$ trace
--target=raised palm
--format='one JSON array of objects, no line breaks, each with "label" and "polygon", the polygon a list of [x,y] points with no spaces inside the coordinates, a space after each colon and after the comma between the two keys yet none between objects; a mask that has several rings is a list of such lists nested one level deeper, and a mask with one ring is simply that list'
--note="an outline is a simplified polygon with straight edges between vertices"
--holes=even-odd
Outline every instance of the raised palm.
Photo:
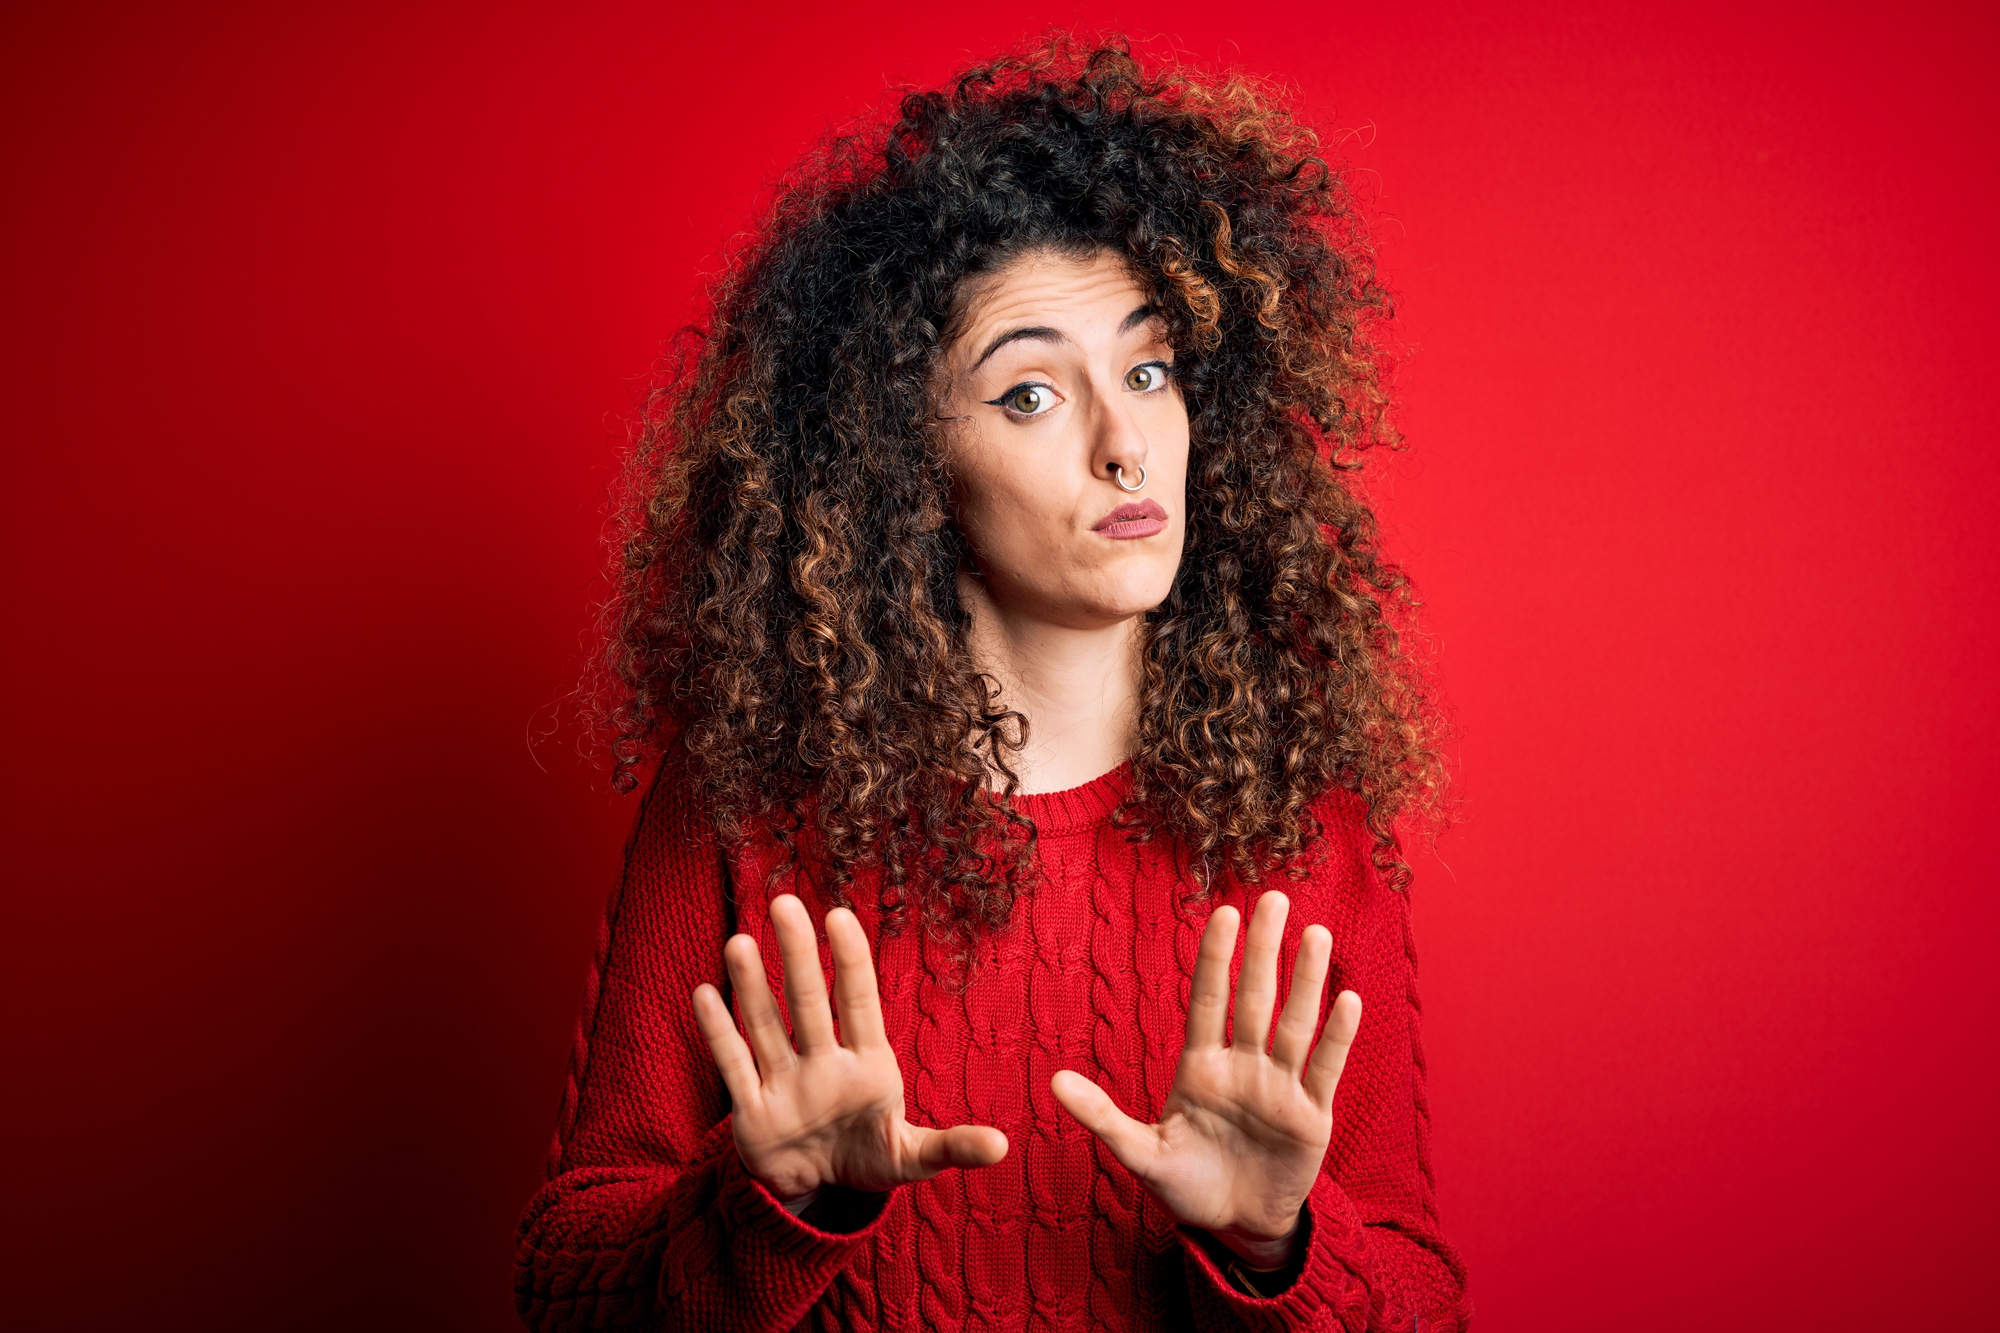
[{"label": "raised palm", "polygon": [[900,1069],[887,1039],[867,938],[852,912],[838,908],[827,913],[826,927],[835,966],[834,991],[841,1025],[837,1039],[810,918],[799,899],[787,893],[773,900],[770,911],[783,962],[785,994],[794,1036],[786,1034],[754,939],[737,934],[725,945],[724,958],[744,1018],[742,1034],[715,987],[704,983],[693,994],[694,1013],[731,1096],[733,1138],[746,1169],[781,1200],[797,1200],[831,1184],[874,1193],[927,1178],[947,1168],[989,1165],[1004,1158],[1008,1141],[998,1129],[971,1125],[939,1130],[908,1124]]},{"label": "raised palm", "polygon": [[1051,1083],[1055,1095],[1180,1222],[1208,1230],[1240,1256],[1259,1266],[1279,1266],[1289,1256],[1301,1208],[1322,1163],[1331,1134],[1333,1097],[1360,1019],[1360,999],[1350,990],[1338,995],[1317,1046],[1312,1045],[1332,942],[1324,926],[1308,926],[1301,939],[1289,996],[1273,1035],[1277,956],[1290,903],[1276,891],[1264,893],[1253,911],[1236,998],[1233,1039],[1229,1041],[1229,966],[1240,922],[1235,908],[1215,910],[1203,935],[1191,988],[1184,1050],[1157,1124],[1143,1124],[1124,1114],[1098,1085],[1074,1071],[1061,1071]]}]

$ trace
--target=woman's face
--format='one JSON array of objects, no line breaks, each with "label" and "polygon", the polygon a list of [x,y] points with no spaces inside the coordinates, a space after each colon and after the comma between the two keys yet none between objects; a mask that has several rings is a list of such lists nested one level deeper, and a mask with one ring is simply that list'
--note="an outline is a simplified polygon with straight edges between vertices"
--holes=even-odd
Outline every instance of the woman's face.
[{"label": "woman's face", "polygon": [[958,523],[976,556],[975,577],[1002,615],[1082,629],[1102,628],[1142,614],[1163,602],[1171,588],[1183,548],[1189,424],[1179,388],[1169,372],[1174,356],[1144,291],[1117,256],[1103,250],[1086,259],[1032,251],[973,286],[957,337],[946,353],[947,401]]}]

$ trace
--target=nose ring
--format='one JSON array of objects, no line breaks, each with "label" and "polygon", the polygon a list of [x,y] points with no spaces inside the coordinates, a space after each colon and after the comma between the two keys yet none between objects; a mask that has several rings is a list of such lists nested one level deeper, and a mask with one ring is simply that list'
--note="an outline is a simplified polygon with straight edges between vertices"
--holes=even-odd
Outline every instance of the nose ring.
[{"label": "nose ring", "polygon": [[1115,483],[1120,489],[1129,493],[1135,493],[1141,490],[1146,485],[1147,473],[1143,464],[1138,466],[1138,482],[1133,485],[1126,485],[1122,466],[1115,463],[1111,465],[1113,470]]}]

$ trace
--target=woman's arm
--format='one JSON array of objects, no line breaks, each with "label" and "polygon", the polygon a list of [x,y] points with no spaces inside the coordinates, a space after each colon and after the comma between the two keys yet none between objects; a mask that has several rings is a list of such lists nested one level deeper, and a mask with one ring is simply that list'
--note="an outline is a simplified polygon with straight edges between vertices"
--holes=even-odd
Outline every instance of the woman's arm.
[{"label": "woman's arm", "polygon": [[1234,1255],[1211,1237],[1183,1228],[1181,1235],[1196,1326],[1204,1331],[1335,1329],[1351,1332],[1444,1333],[1466,1327],[1471,1317],[1462,1264],[1440,1233],[1430,1172],[1429,1127],[1408,899],[1364,872],[1366,885],[1352,929],[1342,929],[1335,954],[1343,957],[1343,979],[1360,991],[1366,1009],[1336,1095],[1331,1143],[1302,1210],[1302,1234],[1291,1264],[1280,1274],[1247,1274],[1250,1285],[1273,1296],[1253,1298],[1228,1269]]},{"label": "woman's arm", "polygon": [[708,820],[665,770],[647,797],[630,845],[621,888],[609,906],[587,992],[545,1184],[526,1209],[518,1234],[516,1290],[518,1310],[530,1328],[564,1330],[609,1326],[724,1332],[791,1329],[867,1240],[894,1197],[840,1218],[851,1232],[825,1231],[795,1216],[744,1170],[732,1138],[728,1097],[690,1006],[690,994],[703,982],[726,988],[722,951],[733,925],[724,863]]},{"label": "woman's arm", "polygon": [[[1261,893],[1251,918],[1232,1004],[1229,974],[1240,914],[1231,906],[1216,907],[1204,932],[1190,987],[1185,1046],[1156,1125],[1128,1118],[1091,1080],[1068,1070],[1055,1076],[1054,1094],[1179,1221],[1196,1326],[1208,1330],[1438,1330],[1462,1328],[1469,1316],[1458,1263],[1438,1234],[1429,1175],[1429,1147],[1407,902],[1358,858],[1304,889],[1306,909],[1318,918],[1300,936],[1289,989],[1278,1017],[1278,960],[1290,903],[1282,892]],[[1343,987],[1331,1004],[1323,1000],[1335,959]]]}]

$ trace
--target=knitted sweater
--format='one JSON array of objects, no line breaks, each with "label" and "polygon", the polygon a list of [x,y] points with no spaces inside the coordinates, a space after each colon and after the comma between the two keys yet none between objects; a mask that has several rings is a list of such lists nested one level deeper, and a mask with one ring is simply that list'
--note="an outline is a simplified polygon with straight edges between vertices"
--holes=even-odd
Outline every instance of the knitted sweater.
[{"label": "knitted sweater", "polygon": [[1073,790],[1014,798],[1039,831],[1039,873],[1018,895],[1010,924],[982,940],[974,982],[954,986],[948,952],[914,928],[882,936],[865,888],[851,895],[875,952],[885,1024],[900,1063],[913,1124],[997,1126],[1011,1145],[1002,1163],[899,1187],[844,1220],[794,1216],[745,1171],[732,1143],[727,1093],[691,1014],[690,991],[706,980],[730,996],[721,947],[738,930],[758,940],[773,983],[782,973],[766,907],[775,892],[798,891],[818,924],[830,903],[799,875],[766,887],[779,850],[767,833],[725,850],[680,781],[657,780],[638,817],[622,886],[607,910],[544,1185],[519,1224],[516,1303],[534,1329],[633,1327],[726,1333],[793,1329],[1448,1330],[1466,1323],[1462,1266],[1438,1232],[1407,901],[1376,875],[1354,797],[1333,792],[1315,807],[1326,829],[1303,880],[1280,880],[1293,901],[1278,974],[1282,993],[1305,925],[1323,922],[1335,939],[1326,1002],[1343,987],[1361,994],[1364,1016],[1336,1095],[1332,1141],[1304,1212],[1304,1265],[1287,1289],[1268,1299],[1243,1295],[1219,1269],[1213,1239],[1180,1226],[1052,1096],[1049,1078],[1065,1067],[1095,1078],[1128,1114],[1154,1120],[1173,1082],[1199,935],[1211,907],[1232,901],[1247,913],[1256,890],[1228,884],[1193,908],[1165,840],[1136,844],[1109,822],[1131,779],[1123,767]]}]

